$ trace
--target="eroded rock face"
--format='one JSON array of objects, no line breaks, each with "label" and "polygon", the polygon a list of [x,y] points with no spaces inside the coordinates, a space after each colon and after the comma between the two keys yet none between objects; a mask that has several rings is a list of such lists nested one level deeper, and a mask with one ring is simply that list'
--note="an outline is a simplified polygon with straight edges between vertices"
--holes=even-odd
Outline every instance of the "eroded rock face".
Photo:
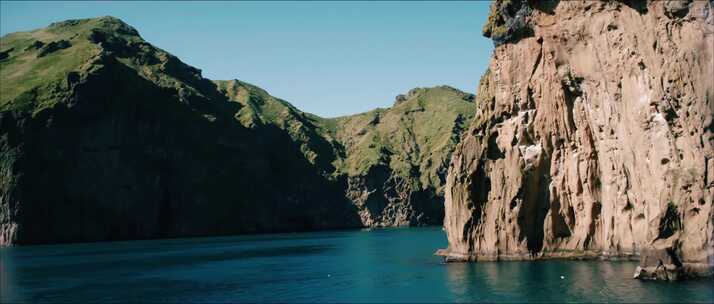
[{"label": "eroded rock face", "polygon": [[[114,17],[61,22],[50,32],[38,31],[14,34],[19,37],[52,34],[73,37],[68,50],[50,53],[39,59],[30,51],[12,53],[10,60],[39,60],[77,64],[69,71],[59,71],[56,78],[47,77],[31,89],[0,102],[0,245],[76,242],[174,237],[225,235],[243,233],[311,230],[361,227],[355,208],[344,196],[340,185],[320,175],[300,151],[300,147],[281,129],[268,125],[247,129],[234,116],[242,106],[227,99],[212,82],[202,77],[200,71],[183,63],[175,57],[143,41],[136,32],[116,30],[130,27]],[[14,79],[4,74],[15,70],[14,61],[3,67],[1,75],[6,82]],[[14,39],[11,35],[7,40],[21,45],[28,39]],[[3,98],[13,92],[3,87]],[[28,82],[16,82],[13,87],[20,87]],[[77,57],[87,53],[88,59]]]},{"label": "eroded rock face", "polygon": [[666,252],[669,259],[661,262],[680,277],[707,271],[688,271],[695,267],[711,270],[714,254],[712,201],[714,197],[714,124],[712,117],[714,102],[714,13],[711,2],[696,1],[682,5],[660,1],[637,3],[560,1],[546,10],[534,8],[525,22],[534,35],[502,43],[495,49],[488,72],[483,76],[478,91],[478,117],[454,152],[447,179],[445,227],[449,243],[448,249],[440,252],[450,260],[499,260],[562,257],[634,257],[642,254],[644,268],[660,265],[659,253]]},{"label": "eroded rock face", "polygon": [[446,175],[450,156],[460,137],[475,113],[474,96],[446,86],[430,88],[417,88],[397,97],[392,107],[334,119],[335,129],[334,136],[344,149],[344,157],[337,163],[338,174],[347,180],[346,195],[355,205],[364,226],[372,227],[442,225],[444,211],[443,198]]},{"label": "eroded rock face", "polygon": [[114,17],[63,21],[35,31],[13,33],[1,37],[0,102],[0,245],[75,242],[219,235],[346,228],[442,224],[443,216],[443,189],[450,155],[475,111],[474,96],[449,87],[417,88],[399,98],[393,107],[337,118],[322,118],[302,111],[257,87],[237,80],[211,81],[202,77],[201,71],[143,40],[135,29]]},{"label": "eroded rock face", "polygon": [[221,91],[231,100],[243,105],[239,112],[235,115],[244,127],[254,129],[263,126],[274,126],[283,130],[298,144],[302,153],[321,175],[341,186],[347,199],[354,204],[362,225],[374,227],[441,225],[444,217],[443,192],[450,155],[475,112],[472,95],[447,86],[411,89],[407,94],[398,95],[392,107],[342,117],[326,118],[303,112],[288,103],[253,85],[237,80],[215,81]]},{"label": "eroded rock face", "polygon": [[442,224],[444,211],[443,204],[443,193],[430,185],[424,185],[424,190],[419,182],[421,172],[415,172],[411,175],[404,177],[385,165],[374,165],[363,175],[347,176],[348,185],[345,195],[356,205],[361,222],[367,227],[391,227],[437,225]]}]

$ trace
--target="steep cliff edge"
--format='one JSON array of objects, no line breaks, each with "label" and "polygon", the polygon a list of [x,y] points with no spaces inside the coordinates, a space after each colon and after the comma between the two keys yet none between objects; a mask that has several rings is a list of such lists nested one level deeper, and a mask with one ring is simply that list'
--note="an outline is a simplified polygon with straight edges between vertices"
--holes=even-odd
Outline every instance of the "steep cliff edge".
[{"label": "steep cliff edge", "polygon": [[636,275],[642,278],[665,279],[711,274],[714,261],[714,216],[712,209],[714,194],[714,13],[711,1],[638,1],[608,2],[548,1],[544,2],[496,1],[484,31],[497,44],[489,68],[479,84],[477,118],[454,151],[447,180],[445,228],[450,246],[440,252],[449,260],[497,260],[569,257],[578,258],[640,257],[641,267]]},{"label": "steep cliff edge", "polygon": [[284,100],[271,96],[265,91],[253,85],[237,80],[216,81],[220,90],[230,99],[244,105],[236,115],[244,126],[251,128],[263,125],[272,125],[286,131],[299,146],[306,158],[317,168],[321,175],[342,185],[345,195],[357,208],[362,224],[368,227],[439,225],[443,220],[443,190],[450,156],[460,136],[475,114],[474,96],[446,86],[427,88],[417,88],[397,97],[392,107],[336,118],[324,118],[299,110]]},{"label": "steep cliff edge", "polygon": [[474,96],[447,86],[430,88],[417,88],[397,97],[392,107],[355,115],[330,119],[324,122],[334,138],[343,145],[345,156],[337,165],[338,173],[347,177],[347,197],[356,204],[363,223],[367,226],[412,226],[441,224],[443,220],[443,189],[450,157],[460,137],[475,114]]},{"label": "steep cliff edge", "polygon": [[342,155],[340,150],[341,146],[330,134],[329,130],[323,126],[323,118],[312,114],[301,111],[288,102],[273,96],[260,87],[238,80],[214,80],[220,92],[224,94],[229,100],[239,103],[242,107],[235,115],[236,119],[245,127],[251,129],[257,129],[267,126],[277,127],[285,132],[299,147],[304,156],[315,168],[319,173],[327,178],[334,179],[333,174],[336,169],[335,165]]},{"label": "steep cliff edge", "polygon": [[303,155],[298,145],[281,129],[268,125],[250,129],[242,126],[234,116],[242,106],[228,100],[211,81],[201,77],[200,71],[183,63],[175,57],[143,41],[136,30],[114,17],[59,22],[37,31],[10,34],[2,38],[0,120],[0,244],[27,244],[233,234],[239,233],[310,230],[332,228],[361,227],[355,208],[345,197],[340,186],[320,175]]},{"label": "steep cliff edge", "polygon": [[325,119],[302,111],[258,87],[237,80],[213,81],[203,78],[199,70],[143,40],[135,29],[114,17],[62,21],[34,31],[9,34],[0,38],[0,245],[76,242],[346,228],[441,224],[443,219],[443,187],[451,152],[475,112],[472,95],[447,87],[420,88],[399,96],[393,107],[345,117]]}]

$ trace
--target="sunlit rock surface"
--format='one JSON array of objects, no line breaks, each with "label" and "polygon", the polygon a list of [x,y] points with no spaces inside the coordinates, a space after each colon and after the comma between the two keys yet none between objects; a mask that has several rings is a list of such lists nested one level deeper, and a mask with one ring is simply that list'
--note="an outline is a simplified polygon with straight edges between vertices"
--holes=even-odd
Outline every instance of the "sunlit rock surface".
[{"label": "sunlit rock surface", "polygon": [[711,1],[643,1],[547,1],[524,10],[529,4],[512,1],[497,1],[485,30],[488,35],[498,34],[490,66],[479,85],[477,118],[454,152],[447,179],[445,228],[450,246],[439,252],[449,260],[500,260],[568,257],[577,258],[642,258],[640,278],[668,279],[711,274],[714,253],[712,201],[714,197],[714,124],[712,117],[714,102],[714,14]]}]

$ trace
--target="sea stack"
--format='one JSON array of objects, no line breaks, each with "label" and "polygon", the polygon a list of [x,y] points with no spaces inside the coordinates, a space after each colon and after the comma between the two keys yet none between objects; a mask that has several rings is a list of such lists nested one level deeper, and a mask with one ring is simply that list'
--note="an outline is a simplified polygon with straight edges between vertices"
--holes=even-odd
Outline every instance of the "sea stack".
[{"label": "sea stack", "polygon": [[453,154],[445,192],[445,228],[448,238],[448,249],[440,251],[449,261],[465,261],[559,258],[640,258],[641,264],[635,276],[644,279],[677,279],[711,274],[714,251],[712,202],[714,198],[714,14],[712,1],[495,1],[483,33],[496,44],[489,68],[480,81],[477,97],[478,110],[474,121]]}]

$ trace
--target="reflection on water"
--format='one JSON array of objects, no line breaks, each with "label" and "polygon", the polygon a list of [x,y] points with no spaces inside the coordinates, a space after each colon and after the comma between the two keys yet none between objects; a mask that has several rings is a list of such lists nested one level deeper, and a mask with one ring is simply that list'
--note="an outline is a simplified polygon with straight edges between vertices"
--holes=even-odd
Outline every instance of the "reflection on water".
[{"label": "reflection on water", "polygon": [[16,277],[14,257],[11,253],[10,255],[8,250],[4,250],[0,248],[0,302],[7,302],[7,299],[20,299],[18,295],[11,294],[15,289],[16,284],[14,281]]},{"label": "reflection on water", "polygon": [[631,278],[636,262],[563,261],[462,263],[444,264],[432,254],[436,248],[444,248],[447,244],[440,228],[420,228],[361,231],[350,231],[207,238],[0,248],[0,302],[104,302],[108,301],[233,302],[470,302],[478,301],[497,302],[677,302],[684,301],[714,302],[714,288],[710,281],[675,283],[641,282]]},{"label": "reflection on water", "polygon": [[665,282],[644,282],[632,279],[632,275],[637,264],[632,262],[572,261],[550,260],[550,261],[516,262],[497,262],[463,263],[446,265],[448,282],[448,287],[458,302],[471,302],[475,301],[490,302],[611,302],[714,302],[714,286],[710,280],[671,283]]},{"label": "reflection on water", "polygon": [[[449,284],[454,294],[458,296],[456,301],[474,301],[499,302],[514,299],[518,301],[530,299],[549,302],[558,301],[561,295],[542,292],[550,288],[563,288],[564,281],[560,280],[561,275],[566,274],[567,270],[554,267],[544,267],[549,263],[541,262],[482,262],[480,263],[464,263],[447,265],[447,271],[449,275]],[[587,277],[583,284],[588,286]]]}]

